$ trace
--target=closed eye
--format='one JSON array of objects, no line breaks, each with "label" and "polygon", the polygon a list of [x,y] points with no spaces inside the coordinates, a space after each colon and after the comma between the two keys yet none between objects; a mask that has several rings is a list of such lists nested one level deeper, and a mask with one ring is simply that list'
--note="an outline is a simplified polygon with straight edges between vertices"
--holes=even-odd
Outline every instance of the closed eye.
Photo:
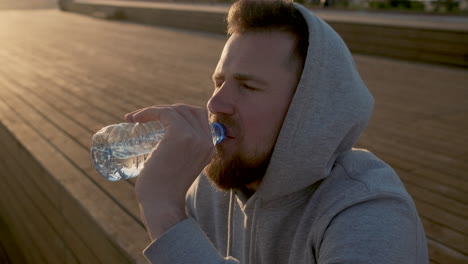
[{"label": "closed eye", "polygon": [[241,85],[241,86],[246,89],[250,91],[257,91],[258,89],[256,87],[250,86],[244,83]]}]

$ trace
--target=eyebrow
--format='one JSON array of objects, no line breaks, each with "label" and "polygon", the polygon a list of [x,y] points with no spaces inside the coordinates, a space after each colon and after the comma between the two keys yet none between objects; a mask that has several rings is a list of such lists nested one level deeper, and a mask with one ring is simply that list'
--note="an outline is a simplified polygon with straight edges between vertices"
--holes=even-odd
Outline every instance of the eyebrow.
[{"label": "eyebrow", "polygon": [[[257,82],[264,85],[268,84],[267,81],[252,75],[241,73],[236,73],[232,76],[234,76],[234,79],[241,81],[252,81]],[[214,80],[218,79],[223,78],[223,75],[218,73],[219,74],[213,74],[212,79]]]}]

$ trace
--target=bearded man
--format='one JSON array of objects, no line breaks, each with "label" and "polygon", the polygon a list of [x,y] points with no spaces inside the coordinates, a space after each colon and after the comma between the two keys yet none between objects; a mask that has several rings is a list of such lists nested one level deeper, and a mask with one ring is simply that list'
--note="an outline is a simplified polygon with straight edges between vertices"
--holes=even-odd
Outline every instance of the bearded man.
[{"label": "bearded man", "polygon": [[[358,73],[349,50],[335,31],[303,6],[284,0],[261,1],[241,0],[231,7],[227,18],[229,37],[213,75],[214,92],[205,109],[186,105],[154,106],[126,114],[128,122],[143,122],[158,120],[165,126],[165,137],[147,160],[136,184],[136,195],[152,242],[143,253],[151,263],[241,263],[246,264],[297,263],[369,263],[418,264],[429,263],[425,234],[413,201],[393,169],[368,151],[352,148],[367,124],[373,109],[373,99]],[[226,127],[227,136],[219,145],[213,146],[209,122],[219,122]]]}]

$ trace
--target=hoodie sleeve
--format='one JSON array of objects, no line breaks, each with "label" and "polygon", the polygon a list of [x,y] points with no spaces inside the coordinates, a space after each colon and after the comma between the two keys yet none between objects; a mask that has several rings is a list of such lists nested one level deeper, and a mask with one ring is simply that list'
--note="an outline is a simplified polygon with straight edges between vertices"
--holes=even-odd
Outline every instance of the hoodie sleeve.
[{"label": "hoodie sleeve", "polygon": [[239,262],[231,257],[227,259],[222,257],[207,237],[193,218],[189,218],[182,221],[171,228],[146,248],[143,253],[150,263],[164,264],[191,263],[218,264],[238,264]]},{"label": "hoodie sleeve", "polygon": [[330,222],[324,233],[322,242],[317,252],[318,263],[331,264],[345,263],[350,264],[370,264],[374,263],[391,264],[428,264],[428,259],[414,252],[421,252],[418,246],[425,245],[426,241],[417,241],[421,236],[418,232],[424,232],[411,204],[402,197],[391,195],[385,197],[373,197],[347,207],[336,215]]}]

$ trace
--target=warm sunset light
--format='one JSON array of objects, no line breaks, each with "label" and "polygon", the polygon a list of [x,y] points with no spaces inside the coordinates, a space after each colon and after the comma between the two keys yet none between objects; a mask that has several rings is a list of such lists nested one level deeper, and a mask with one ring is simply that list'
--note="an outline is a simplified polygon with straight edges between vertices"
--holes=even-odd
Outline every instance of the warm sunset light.
[{"label": "warm sunset light", "polygon": [[468,0],[305,0],[273,6],[236,5],[230,0],[0,0],[0,263],[190,263],[195,258],[200,263],[329,263],[343,260],[372,261],[377,257],[398,263],[458,264],[468,262]]}]

